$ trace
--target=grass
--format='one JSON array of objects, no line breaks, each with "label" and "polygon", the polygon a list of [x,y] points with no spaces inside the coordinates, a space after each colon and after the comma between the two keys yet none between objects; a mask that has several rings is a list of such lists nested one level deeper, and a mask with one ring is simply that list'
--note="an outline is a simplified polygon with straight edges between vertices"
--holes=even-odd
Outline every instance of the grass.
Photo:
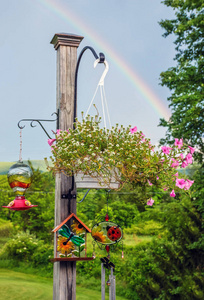
[{"label": "grass", "polygon": [[[12,300],[52,300],[52,292],[53,286],[52,279],[43,278],[34,275],[30,275],[5,269],[0,269],[0,291],[1,299]],[[97,300],[101,299],[101,293],[98,291],[87,289],[83,287],[77,286],[76,300]],[[117,300],[125,300],[124,298],[117,296]],[[106,295],[106,300],[110,299],[108,295]]]},{"label": "grass", "polygon": [[36,276],[15,272],[10,270],[0,269],[0,290],[1,298],[9,300],[11,299],[16,300],[26,300],[41,299],[45,300],[52,299],[52,280],[50,279],[40,278]]},{"label": "grass", "polygon": [[152,240],[152,236],[138,236],[134,234],[125,234],[123,239],[124,245],[130,246],[134,246],[140,243],[149,242]]}]

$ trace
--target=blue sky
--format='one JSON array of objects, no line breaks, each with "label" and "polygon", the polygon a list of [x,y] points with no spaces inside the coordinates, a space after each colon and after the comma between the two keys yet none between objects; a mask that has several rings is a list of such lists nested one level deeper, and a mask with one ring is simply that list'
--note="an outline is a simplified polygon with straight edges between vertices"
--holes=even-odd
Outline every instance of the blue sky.
[{"label": "blue sky", "polygon": [[[175,53],[172,37],[166,39],[162,37],[163,32],[158,23],[161,19],[172,18],[173,14],[172,10],[164,6],[160,0],[128,0],[124,1],[108,0],[101,1],[95,0],[77,0],[73,1],[65,0],[8,0],[1,3],[0,18],[0,64],[1,68],[0,79],[1,102],[0,119],[1,132],[0,153],[0,161],[17,161],[19,157],[19,129],[16,125],[21,118],[34,118],[49,119],[52,113],[56,111],[56,52],[50,42],[55,33],[64,32],[83,35],[84,39],[78,49],[78,53],[87,45],[92,46],[98,53],[103,51],[109,64],[109,71],[105,80],[105,90],[112,124],[116,123],[135,126],[155,143],[165,134],[165,129],[158,127],[160,115],[146,100],[129,78],[114,62],[108,50],[110,48],[132,69],[166,108],[168,108],[167,98],[170,92],[165,88],[159,85],[159,74],[174,64],[173,58]],[[82,110],[86,111],[91,100],[102,72],[104,68],[100,66],[95,69],[93,68],[94,58],[91,53],[84,55],[80,66],[78,86],[78,116]],[[23,130],[23,159],[42,159],[50,156],[50,150],[46,136],[39,126],[31,128],[28,122]],[[51,135],[51,129],[55,130],[55,124],[44,123],[46,128]],[[54,8],[59,7],[69,12],[67,16],[63,16]],[[99,94],[95,102],[100,101]],[[73,19],[68,18],[73,15]]]}]

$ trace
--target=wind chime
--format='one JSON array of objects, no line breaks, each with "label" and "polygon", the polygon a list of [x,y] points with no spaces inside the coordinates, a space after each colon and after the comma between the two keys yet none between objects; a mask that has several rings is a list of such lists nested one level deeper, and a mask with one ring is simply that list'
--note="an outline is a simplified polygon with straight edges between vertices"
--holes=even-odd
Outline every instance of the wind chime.
[{"label": "wind chime", "polygon": [[[100,222],[95,224],[92,229],[91,232],[92,237],[100,249],[104,249],[107,253],[107,257],[110,257],[109,251],[115,251],[121,241],[123,237],[123,235],[122,228],[117,224],[109,220],[108,209],[109,192],[108,190],[107,205],[107,211],[105,217],[105,221]],[[122,258],[124,258],[123,249],[123,245],[121,242],[122,246]]]},{"label": "wind chime", "polygon": [[7,206],[2,206],[9,209],[18,211],[21,210],[27,210],[33,207],[35,207],[38,205],[32,205],[31,202],[26,199],[24,195],[26,191],[30,186],[32,182],[32,179],[33,173],[30,167],[22,161],[22,128],[20,131],[20,149],[19,160],[16,164],[12,165],[8,172],[7,176],[8,178],[8,182],[10,186],[14,192],[16,196],[15,199],[10,202]]},{"label": "wind chime", "polygon": [[105,269],[110,270],[109,278],[106,283],[109,287],[109,295],[111,300],[115,300],[116,295],[115,288],[116,284],[115,283],[115,277],[113,274],[115,269],[115,265],[110,261],[110,251],[115,251],[120,243],[122,246],[122,258],[124,258],[123,249],[123,243],[121,242],[123,235],[122,228],[117,224],[109,220],[108,209],[109,192],[108,190],[107,205],[107,211],[105,217],[105,221],[100,222],[95,224],[91,231],[92,238],[94,239],[94,250],[93,257],[95,257],[95,242],[99,247],[100,249],[104,249],[107,253],[106,257],[101,258],[101,284],[102,300],[105,300]]}]

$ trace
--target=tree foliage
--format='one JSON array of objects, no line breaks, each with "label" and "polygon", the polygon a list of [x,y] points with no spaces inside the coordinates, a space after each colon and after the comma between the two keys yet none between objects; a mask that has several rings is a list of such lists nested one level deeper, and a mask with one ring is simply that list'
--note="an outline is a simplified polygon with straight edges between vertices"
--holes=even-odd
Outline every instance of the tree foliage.
[{"label": "tree foliage", "polygon": [[[160,73],[161,85],[168,87],[171,92],[171,95],[168,99],[172,113],[169,121],[161,119],[159,125],[167,128],[166,138],[161,140],[161,145],[167,142],[172,142],[172,138],[184,138],[184,141],[192,146],[197,145],[200,151],[204,153],[204,144],[203,140],[204,126],[203,118],[204,116],[204,110],[203,106],[204,102],[204,4],[203,0],[164,0],[163,2],[167,7],[172,7],[175,12],[175,18],[170,20],[162,20],[160,23],[161,27],[165,30],[164,37],[166,37],[173,34],[175,36],[176,54],[175,58],[176,66],[170,67],[167,71]],[[200,152],[197,156],[198,161],[202,161],[202,155]]]}]

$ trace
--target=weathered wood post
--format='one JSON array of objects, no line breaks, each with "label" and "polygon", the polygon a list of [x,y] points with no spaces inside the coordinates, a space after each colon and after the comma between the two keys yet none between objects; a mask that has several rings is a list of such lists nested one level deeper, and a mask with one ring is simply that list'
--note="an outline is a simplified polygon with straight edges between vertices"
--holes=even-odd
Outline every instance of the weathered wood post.
[{"label": "weathered wood post", "polygon": [[[57,52],[57,110],[59,110],[59,129],[66,130],[69,128],[73,128],[74,106],[75,71],[77,62],[77,48],[84,37],[70,34],[55,34],[51,42]],[[54,262],[53,281],[53,300],[76,300],[76,262]],[[69,178],[62,174],[56,174],[55,197],[55,226],[59,225],[69,214],[74,213],[76,214],[76,198],[73,190],[68,200],[66,196],[72,188],[72,179],[70,176]],[[54,238],[54,243],[56,243],[56,238]]]}]

